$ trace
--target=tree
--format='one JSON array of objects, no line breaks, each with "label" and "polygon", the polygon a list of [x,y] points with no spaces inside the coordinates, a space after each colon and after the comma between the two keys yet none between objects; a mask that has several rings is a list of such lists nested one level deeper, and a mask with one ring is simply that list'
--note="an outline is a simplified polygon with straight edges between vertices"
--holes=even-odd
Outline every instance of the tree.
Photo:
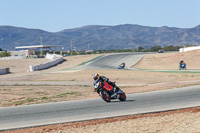
[{"label": "tree", "polygon": [[182,47],[178,46],[173,46],[169,45],[171,46],[167,46],[163,48],[165,51],[180,51],[178,50]]},{"label": "tree", "polygon": [[157,51],[163,48],[160,46],[153,46],[155,47],[151,47],[151,51]]},{"label": "tree", "polygon": [[145,48],[142,47],[138,47],[138,52],[140,52]]},{"label": "tree", "polygon": [[0,51],[2,51],[2,48],[0,48]]},{"label": "tree", "polygon": [[11,53],[6,51],[0,53],[0,57],[6,57],[11,56]]}]

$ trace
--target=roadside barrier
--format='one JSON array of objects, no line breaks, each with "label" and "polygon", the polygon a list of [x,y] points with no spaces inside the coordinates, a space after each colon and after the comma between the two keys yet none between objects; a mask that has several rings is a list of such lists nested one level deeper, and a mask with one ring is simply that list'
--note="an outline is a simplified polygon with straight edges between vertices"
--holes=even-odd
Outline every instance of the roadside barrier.
[{"label": "roadside barrier", "polygon": [[1,68],[0,71],[0,75],[10,73],[10,69],[8,68]]},{"label": "roadside barrier", "polygon": [[29,65],[29,72],[43,70],[41,69],[46,69],[56,65],[63,61],[63,56],[55,54],[47,54],[45,58],[50,59],[50,61],[40,64],[34,65]]},{"label": "roadside barrier", "polygon": [[179,52],[185,52],[193,50],[197,50],[200,49],[200,46],[196,46],[192,47],[187,47],[181,48],[180,47]]},{"label": "roadside barrier", "polygon": [[21,59],[25,59],[27,57],[21,56],[12,56],[8,57],[1,57],[0,60],[8,60]]}]

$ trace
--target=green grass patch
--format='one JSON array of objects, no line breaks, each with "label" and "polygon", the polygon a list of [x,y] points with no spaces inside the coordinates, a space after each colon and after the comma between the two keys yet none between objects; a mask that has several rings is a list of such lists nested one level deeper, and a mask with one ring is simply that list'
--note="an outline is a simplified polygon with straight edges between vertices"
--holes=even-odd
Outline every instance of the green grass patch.
[{"label": "green grass patch", "polygon": [[43,97],[40,99],[44,100],[49,99],[47,97]]},{"label": "green grass patch", "polygon": [[159,72],[172,73],[200,73],[200,71],[196,71],[182,70],[176,70],[178,71],[174,70],[169,71],[171,70],[158,70],[144,69],[136,68],[136,70],[143,71],[155,72]]},{"label": "green grass patch", "polygon": [[0,91],[11,91],[11,89],[0,89]]},{"label": "green grass patch", "polygon": [[68,92],[66,93],[61,94],[54,96],[57,97],[64,97],[68,95],[71,95],[78,94],[78,92]]},{"label": "green grass patch", "polygon": [[27,99],[21,101],[17,101],[10,104],[14,105],[20,105],[32,102],[36,100],[36,98],[32,98],[28,97]]}]

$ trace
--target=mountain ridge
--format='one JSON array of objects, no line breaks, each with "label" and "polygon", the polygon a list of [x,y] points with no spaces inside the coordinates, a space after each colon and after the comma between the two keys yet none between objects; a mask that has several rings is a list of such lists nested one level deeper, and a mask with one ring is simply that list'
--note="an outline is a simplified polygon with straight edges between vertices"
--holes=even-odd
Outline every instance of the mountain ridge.
[{"label": "mountain ridge", "polygon": [[41,34],[43,37],[43,45],[63,45],[66,51],[71,49],[71,40],[73,40],[73,47],[76,47],[76,50],[80,51],[81,50],[88,50],[88,45],[90,45],[90,49],[95,50],[102,49],[100,50],[107,49],[128,49],[126,48],[134,49],[139,47],[148,48],[155,46],[162,46],[162,47],[171,45],[175,46],[192,45],[198,45],[200,42],[200,33],[199,26],[195,26],[194,28],[180,28],[163,26],[161,27],[157,27],[143,26],[135,24],[125,24],[121,25],[112,26],[108,25],[89,25],[70,29],[66,29],[56,32],[50,32],[38,29],[32,29],[20,27],[8,26],[0,26],[0,48],[5,49],[14,50],[15,46],[19,46],[40,45],[40,40]]}]

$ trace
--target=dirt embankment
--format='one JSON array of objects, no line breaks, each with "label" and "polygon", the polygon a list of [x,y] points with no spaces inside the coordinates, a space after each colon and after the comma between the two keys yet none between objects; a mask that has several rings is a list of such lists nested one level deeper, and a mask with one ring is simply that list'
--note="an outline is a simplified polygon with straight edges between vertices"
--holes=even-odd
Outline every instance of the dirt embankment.
[{"label": "dirt embankment", "polygon": [[187,69],[190,70],[196,69],[200,69],[200,63],[199,59],[200,55],[200,50],[196,50],[194,51],[190,51],[182,53],[164,53],[150,54],[143,57],[143,59],[134,66],[132,67],[137,68],[145,69],[162,70],[178,70],[179,68],[179,64],[180,60],[184,60],[184,61],[187,65]]}]

